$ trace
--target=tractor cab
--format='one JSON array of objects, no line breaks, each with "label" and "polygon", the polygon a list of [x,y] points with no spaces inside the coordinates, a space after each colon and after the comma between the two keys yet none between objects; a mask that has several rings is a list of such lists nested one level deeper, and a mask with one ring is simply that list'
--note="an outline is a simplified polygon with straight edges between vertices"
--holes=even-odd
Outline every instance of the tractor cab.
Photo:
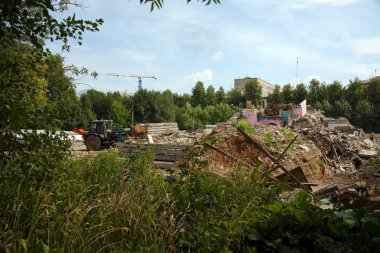
[{"label": "tractor cab", "polygon": [[111,136],[112,131],[113,133],[113,121],[111,120],[95,120],[90,123],[90,129],[89,134],[95,134],[99,135],[102,140],[108,140]]}]

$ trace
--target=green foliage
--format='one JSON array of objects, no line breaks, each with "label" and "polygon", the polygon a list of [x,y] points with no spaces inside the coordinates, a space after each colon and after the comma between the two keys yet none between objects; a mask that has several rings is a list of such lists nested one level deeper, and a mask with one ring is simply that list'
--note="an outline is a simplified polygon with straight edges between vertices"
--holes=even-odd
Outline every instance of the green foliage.
[{"label": "green foliage", "polygon": [[214,124],[224,122],[230,118],[234,114],[235,110],[230,106],[222,103],[223,104],[218,104],[214,106],[208,106],[202,109],[200,106],[192,107],[189,105],[182,109],[182,110],[177,116],[177,121],[179,125],[180,129],[192,130],[194,125],[194,129],[204,128],[206,124]]},{"label": "green foliage", "polygon": [[352,109],[350,103],[348,103],[348,101],[344,99],[343,99],[335,102],[331,112],[331,115],[335,117],[345,117],[350,118],[352,113]]},{"label": "green foliage", "polygon": [[265,144],[266,142],[267,146],[271,147],[273,146],[277,149],[278,149],[282,146],[281,145],[280,141],[275,138],[274,137],[272,133],[267,133],[265,136]]},{"label": "green foliage", "polygon": [[203,138],[201,142],[202,144],[206,143],[212,145],[213,145],[217,143],[222,140],[223,140],[223,136],[219,134],[212,134],[208,135],[204,138]]},{"label": "green foliage", "polygon": [[267,97],[268,102],[276,104],[284,102],[282,100],[281,91],[281,86],[276,84],[274,89],[272,93],[270,95],[269,93],[268,99]]},{"label": "green foliage", "polygon": [[322,101],[323,99],[321,92],[321,85],[318,79],[312,79],[309,84],[308,89],[308,94],[307,99],[309,103],[315,104],[319,101]]},{"label": "green foliage", "polygon": [[233,126],[237,128],[241,128],[244,132],[249,133],[253,133],[253,129],[250,123],[245,119],[240,119],[242,120],[239,120],[233,123]]},{"label": "green foliage", "polygon": [[207,101],[206,93],[203,82],[199,81],[198,81],[192,90],[192,103],[191,101],[192,106],[200,106],[202,107],[206,105]]},{"label": "green foliage", "polygon": [[109,118],[113,120],[115,128],[117,129],[120,128],[124,128],[130,125],[131,113],[131,111],[127,109],[127,107],[120,101],[116,100],[112,102],[109,113]]},{"label": "green foliage", "polygon": [[242,241],[245,234],[249,232],[248,227],[256,219],[260,204],[271,199],[271,195],[257,180],[257,175],[253,173],[249,175],[244,175],[238,172],[225,177],[221,177],[198,169],[185,171],[170,185],[170,190],[172,198],[176,211],[184,214],[184,219],[181,225],[181,233],[178,239],[179,251],[217,252],[238,251],[242,248]]},{"label": "green foliage", "polygon": [[53,13],[66,11],[70,5],[79,6],[81,5],[67,1],[55,0],[37,0],[35,1],[9,1],[0,3],[0,37],[6,36],[17,41],[29,42],[35,48],[40,52],[42,52],[45,41],[59,41],[63,42],[63,49],[69,49],[68,42],[70,38],[76,39],[80,45],[84,31],[99,31],[98,27],[104,22],[101,18],[94,21],[89,21],[76,18],[75,14],[61,20],[57,19]]},{"label": "green foliage", "polygon": [[325,111],[327,115],[330,115],[331,111],[332,113],[333,107],[329,102],[328,100],[323,100],[321,105],[323,110]]},{"label": "green foliage", "polygon": [[186,93],[182,94],[182,95],[175,93],[173,95],[173,101],[175,105],[176,106],[180,108],[184,108],[187,104],[191,104],[191,102],[192,98],[190,94]]},{"label": "green foliage", "polygon": [[[259,222],[252,228],[256,230],[256,238],[250,243],[256,243],[259,247],[260,251],[267,250],[276,251],[296,249],[302,252],[370,252],[376,249],[377,238],[371,238],[371,236],[377,236],[380,228],[379,223],[374,224],[380,220],[378,216],[374,217],[373,214],[367,213],[364,218],[362,213],[356,213],[351,210],[339,211],[332,209],[328,209],[322,210],[312,205],[310,196],[305,192],[300,192],[291,202],[276,202],[262,206],[266,212],[261,212],[262,216],[258,218]],[[369,220],[369,224],[362,224],[365,223]]]},{"label": "green foliage", "polygon": [[[194,164],[195,168],[186,168],[164,180],[160,173],[150,167],[152,158],[149,154],[124,158],[113,152],[105,151],[93,156],[76,159],[63,159],[59,157],[52,163],[47,165],[41,160],[40,165],[45,167],[45,174],[25,173],[6,175],[2,171],[0,183],[0,233],[1,247],[12,252],[95,252],[103,250],[113,252],[164,252],[195,251],[199,252],[230,251],[276,251],[288,248],[303,251],[330,251],[335,248],[340,248],[345,251],[376,251],[378,237],[380,229],[378,215],[364,212],[357,213],[350,210],[319,209],[312,204],[310,195],[302,191],[289,202],[278,201],[276,197],[283,188],[279,185],[269,188],[262,184],[257,171],[249,173],[241,171],[237,166],[233,172],[222,177],[209,172],[200,164]],[[8,171],[18,170],[18,163],[8,163]],[[37,176],[34,184],[30,184],[31,175]]]},{"label": "green foliage", "polygon": [[301,103],[302,101],[306,99],[308,94],[307,87],[302,83],[301,83],[297,85],[294,91],[294,102],[297,104]]},{"label": "green foliage", "polygon": [[250,81],[245,85],[244,94],[246,101],[250,101],[256,106],[258,105],[261,99],[262,95],[262,88],[259,84],[257,80],[253,81]]},{"label": "green foliage", "polygon": [[207,87],[206,93],[206,97],[207,105],[211,105],[211,106],[215,105],[217,101],[216,100],[216,96],[214,87],[211,85]]},{"label": "green foliage", "polygon": [[327,88],[327,95],[328,101],[332,104],[343,99],[344,97],[344,89],[340,81],[332,81],[334,82],[326,86]]},{"label": "green foliage", "polygon": [[293,92],[294,92],[292,87],[291,84],[287,84],[282,87],[281,97],[282,95],[282,101],[285,103],[292,103],[294,100],[294,96]]},{"label": "green foliage", "polygon": [[133,95],[133,107],[135,122],[143,123],[152,122],[173,122],[175,119],[175,107],[172,93],[168,90],[163,92],[155,91],[149,91],[145,89],[141,89]]},{"label": "green foliage", "polygon": [[227,97],[226,99],[228,104],[233,105],[238,107],[242,107],[245,102],[245,98],[244,97],[240,91],[236,89],[232,89],[227,93]]},{"label": "green foliage", "polygon": [[[64,129],[69,130],[82,125],[81,114],[81,109],[78,98],[75,93],[75,87],[70,79],[66,74],[66,70],[64,67],[64,62],[62,57],[57,55],[49,55],[45,60],[47,66],[47,70],[45,75],[45,79],[47,82],[46,95],[49,102],[49,110],[51,114],[46,116],[49,118],[53,118],[57,125]],[[45,128],[42,124],[39,128]]]},{"label": "green foliage", "polygon": [[223,87],[221,85],[216,93],[216,101],[219,105],[221,103],[225,103],[226,95]]},{"label": "green foliage", "polygon": [[[155,10],[154,9],[154,8],[161,9],[163,6],[164,0],[140,0],[140,4],[145,4],[150,3],[151,7],[151,11]],[[202,3],[205,3],[205,5],[210,5],[212,3],[216,4],[220,4],[221,2],[221,0],[201,0]],[[186,0],[187,3],[189,3],[192,1],[190,0]]]}]

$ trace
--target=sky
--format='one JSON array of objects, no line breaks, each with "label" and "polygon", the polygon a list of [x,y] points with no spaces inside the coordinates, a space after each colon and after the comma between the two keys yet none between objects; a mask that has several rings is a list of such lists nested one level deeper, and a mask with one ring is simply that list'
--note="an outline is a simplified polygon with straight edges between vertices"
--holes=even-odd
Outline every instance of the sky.
[{"label": "sky", "polygon": [[[155,76],[158,80],[147,78],[142,80],[143,89],[163,91],[169,89],[177,93],[190,93],[196,82],[201,80],[206,86],[213,85],[217,90],[221,85],[226,91],[233,88],[234,78],[257,77],[273,84],[283,85],[288,83],[295,84],[301,82],[308,84],[311,79],[315,78],[328,83],[338,79],[344,86],[353,78],[368,79],[376,74],[380,76],[380,0],[221,0],[221,4],[207,6],[195,0],[186,5],[186,0],[164,0],[164,7],[150,12],[150,5],[140,5],[138,0],[80,0],[86,8],[71,8],[68,12],[75,12],[77,18],[89,19],[104,18],[104,23],[98,32],[85,32],[82,46],[71,40],[70,52],[62,52],[58,43],[48,45],[53,52],[61,54],[65,59],[65,64],[83,67],[101,74],[109,74]],[[136,92],[138,83],[136,78],[99,75],[97,79],[85,77],[77,81],[77,91],[81,92],[91,87],[100,91]]]}]

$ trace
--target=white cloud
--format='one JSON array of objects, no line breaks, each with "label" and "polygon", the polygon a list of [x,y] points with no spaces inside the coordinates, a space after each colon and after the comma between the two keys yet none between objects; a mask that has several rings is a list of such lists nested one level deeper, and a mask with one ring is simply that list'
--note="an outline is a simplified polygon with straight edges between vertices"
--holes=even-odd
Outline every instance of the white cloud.
[{"label": "white cloud", "polygon": [[224,57],[224,53],[220,51],[217,52],[213,55],[211,59],[213,60],[211,61],[219,61],[223,59]]},{"label": "white cloud", "polygon": [[369,37],[371,38],[366,38],[354,40],[350,42],[349,43],[356,53],[361,54],[374,54],[379,55],[380,53],[380,37]]},{"label": "white cloud", "polygon": [[205,70],[198,72],[193,73],[186,76],[184,77],[187,79],[192,79],[194,81],[203,81],[212,80],[213,78],[213,71],[210,69],[205,69]]}]

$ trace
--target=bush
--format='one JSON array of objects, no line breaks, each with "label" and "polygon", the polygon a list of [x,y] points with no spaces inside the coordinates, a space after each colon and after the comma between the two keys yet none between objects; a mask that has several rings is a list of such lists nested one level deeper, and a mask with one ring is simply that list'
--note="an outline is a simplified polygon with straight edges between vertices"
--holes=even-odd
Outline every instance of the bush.
[{"label": "bush", "polygon": [[233,126],[237,128],[241,128],[244,132],[249,133],[253,133],[253,129],[249,122],[247,120],[243,119],[242,119],[240,120],[239,120],[233,123]]}]

